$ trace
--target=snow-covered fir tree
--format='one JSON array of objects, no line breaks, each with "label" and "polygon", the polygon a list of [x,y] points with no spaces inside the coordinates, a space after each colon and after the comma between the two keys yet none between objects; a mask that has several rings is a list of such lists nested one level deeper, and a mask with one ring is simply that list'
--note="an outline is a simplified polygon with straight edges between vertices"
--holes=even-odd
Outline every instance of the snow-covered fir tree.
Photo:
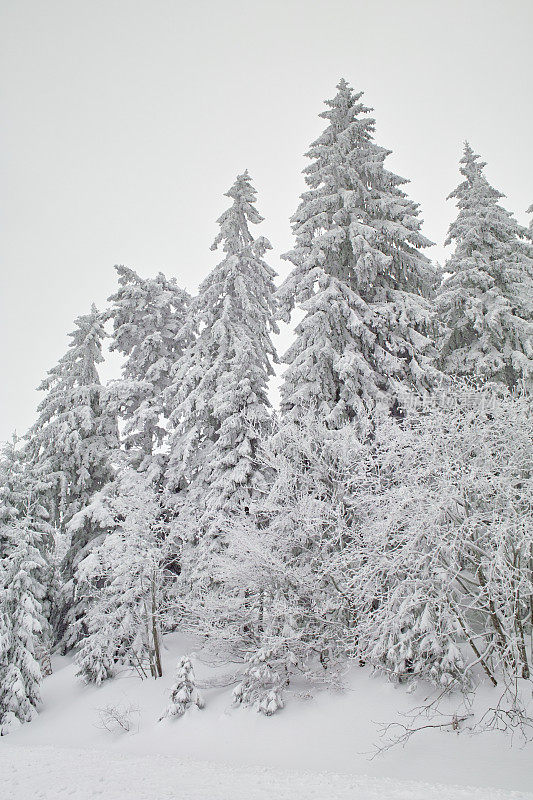
[{"label": "snow-covered fir tree", "polygon": [[121,437],[123,445],[132,457],[133,463],[141,470],[149,470],[154,479],[159,477],[162,469],[160,450],[166,436],[164,392],[169,384],[172,370],[188,341],[181,335],[190,299],[189,295],[177,285],[175,279],[167,279],[161,272],[154,278],[142,278],[133,270],[124,266],[116,266],[120,289],[108,299],[111,306],[106,316],[112,320],[113,334],[110,350],[117,350],[125,356],[121,380],[112,382],[110,389],[115,393],[120,416],[125,422]]},{"label": "snow-covered fir tree", "polygon": [[50,655],[52,644],[52,632],[50,627],[57,609],[57,601],[60,585],[56,553],[55,529],[50,525],[48,512],[41,503],[41,482],[29,463],[27,449],[21,439],[14,434],[12,440],[5,445],[0,456],[0,562],[9,558],[17,544],[16,530],[29,526],[35,535],[36,545],[43,560],[42,567],[36,574],[37,578],[43,589],[40,599],[43,617],[46,621],[37,645],[36,654],[45,673],[50,671]]},{"label": "snow-covered fir tree", "polygon": [[441,344],[440,366],[446,373],[502,382],[510,388],[523,387],[531,388],[533,381],[533,253],[526,229],[518,224],[514,217],[498,203],[504,195],[489,184],[483,172],[485,165],[466,142],[459,169],[465,180],[448,197],[456,199],[459,212],[457,219],[450,226],[446,244],[456,246],[444,269],[448,275],[440,288],[437,301],[439,314],[447,329]]},{"label": "snow-covered fir tree", "polygon": [[39,642],[46,633],[47,624],[42,614],[41,602],[44,595],[43,576],[46,572],[46,565],[41,552],[41,533],[32,514],[29,512],[3,526],[2,537],[8,544],[8,553],[0,567],[0,734],[5,735],[23,723],[31,721],[37,712],[41,699],[40,695],[41,669],[37,658]]},{"label": "snow-covered fir tree", "polygon": [[169,490],[187,484],[190,501],[199,511],[199,526],[205,532],[209,528],[209,547],[218,540],[217,515],[232,507],[246,506],[263,479],[256,460],[256,451],[260,431],[268,424],[271,414],[267,391],[268,378],[273,374],[272,362],[277,358],[269,334],[276,331],[273,271],[262,257],[272,245],[263,237],[253,239],[248,223],[257,224],[262,220],[255,207],[256,192],[246,171],[239,176],[227,194],[232,203],[219,219],[220,231],[211,249],[222,245],[225,257],[200,286],[198,295],[191,303],[189,328],[194,339],[177,364],[172,385],[167,392],[168,404],[173,406],[171,417],[173,429],[169,467],[167,474]]},{"label": "snow-covered fir tree", "polygon": [[1,538],[3,528],[16,520],[24,503],[26,483],[23,472],[23,463],[20,452],[17,448],[18,439],[15,433],[10,441],[5,443],[0,454],[0,561],[8,556],[8,539]]},{"label": "snow-covered fir tree", "polygon": [[171,689],[169,704],[161,718],[170,717],[179,717],[183,715],[187,709],[194,705],[201,709],[204,707],[204,701],[197,688],[194,670],[190,659],[187,655],[179,660],[176,671],[175,681]]},{"label": "snow-covered fir tree", "polygon": [[147,475],[126,466],[120,470],[115,480],[93,497],[93,501],[72,520],[72,527],[84,526],[89,519],[91,526],[103,531],[101,537],[95,541],[90,552],[78,565],[78,591],[83,597],[83,620],[85,633],[76,657],[78,673],[85,681],[98,684],[114,674],[121,665],[136,668],[142,675],[148,672],[155,678],[161,675],[160,645],[165,535],[162,522],[159,495]]},{"label": "snow-covered fir tree", "polygon": [[256,652],[250,654],[241,681],[235,688],[233,692],[234,702],[238,705],[248,706],[269,717],[284,706],[282,694],[282,686],[283,680],[279,672],[271,663],[275,658],[274,652],[266,648],[261,648]]},{"label": "snow-covered fir tree", "polygon": [[[46,393],[38,408],[38,418],[26,436],[31,468],[44,488],[41,494],[42,501],[50,516],[50,521],[63,534],[73,516],[89,502],[93,494],[102,488],[113,477],[112,456],[118,449],[118,434],[116,420],[110,401],[108,390],[100,382],[97,365],[103,361],[102,341],[105,336],[102,316],[93,304],[90,314],[77,318],[68,351],[49,372],[39,389]],[[89,525],[73,533],[63,565],[65,581],[62,592],[63,609],[60,615],[60,633],[73,624],[78,616],[73,604],[76,565],[85,554],[95,533]],[[75,643],[67,636],[69,644]]]},{"label": "snow-covered fir tree", "polygon": [[447,607],[445,592],[441,593],[444,587],[436,579],[436,575],[427,572],[421,576],[413,576],[410,584],[404,577],[389,589],[385,597],[387,608],[380,609],[365,658],[371,663],[384,670],[391,680],[411,683],[414,689],[417,679],[421,677],[444,689],[465,680],[463,673],[465,664],[459,644],[462,637],[458,630],[459,626]]},{"label": "snow-covered fir tree", "polygon": [[335,99],[326,102],[328,109],[321,114],[328,126],[306,154],[312,161],[304,170],[307,189],[291,222],[296,240],[294,249],[284,255],[295,267],[278,292],[283,320],[288,322],[295,305],[306,313],[296,329],[296,339],[283,360],[288,364],[281,389],[282,410],[297,419],[310,407],[320,412],[335,428],[347,420],[364,419],[378,403],[395,407],[401,394],[412,389],[424,392],[437,377],[431,364],[433,324],[428,297],[435,286],[436,271],[420,250],[432,243],[420,233],[419,208],[400,187],[407,182],[386,169],[383,163],[390,152],[373,141],[375,122],[361,100],[362,92],[355,93],[345,80],[340,81]]},{"label": "snow-covered fir tree", "polygon": [[[43,547],[50,553],[54,547],[54,530],[49,521],[49,514],[41,502],[44,489],[41,476],[35,473],[29,458],[28,449],[24,440],[13,434],[12,439],[5,443],[0,453],[0,524],[8,524],[30,514],[41,528]],[[6,550],[0,552],[0,556],[9,554]]]},{"label": "snow-covered fir tree", "polygon": [[68,350],[40,385],[39,390],[46,393],[38,408],[38,419],[26,434],[33,467],[39,475],[46,476],[49,484],[45,497],[52,523],[62,529],[87,502],[94,492],[102,488],[113,475],[109,457],[118,447],[116,417],[110,412],[108,391],[100,382],[97,365],[103,361],[102,342],[105,336],[102,316],[93,303],[90,313],[76,319]]}]

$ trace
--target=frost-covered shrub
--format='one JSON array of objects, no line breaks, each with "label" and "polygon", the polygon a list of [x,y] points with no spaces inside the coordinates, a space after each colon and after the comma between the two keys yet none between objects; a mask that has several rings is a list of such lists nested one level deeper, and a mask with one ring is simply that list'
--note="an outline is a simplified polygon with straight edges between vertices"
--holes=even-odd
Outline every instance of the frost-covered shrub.
[{"label": "frost-covered shrub", "polygon": [[127,467],[119,472],[114,482],[94,500],[85,513],[109,525],[108,531],[99,545],[93,548],[77,568],[78,584],[85,593],[85,606],[84,624],[86,632],[77,655],[78,673],[84,680],[98,684],[114,674],[117,663],[132,666],[144,677],[149,669],[154,678],[162,675],[159,643],[161,626],[162,586],[162,568],[164,537],[160,519],[161,511],[157,495],[146,475]]},{"label": "frost-covered shrub", "polygon": [[117,705],[109,704],[104,707],[97,709],[98,713],[98,727],[111,733],[122,732],[129,733],[138,728],[140,714],[139,707],[132,705]]},{"label": "frost-covered shrub", "polygon": [[[512,394],[500,385],[472,386],[459,382],[451,385],[445,397],[412,411],[401,425],[384,418],[376,428],[370,455],[369,484],[358,499],[358,534],[336,557],[336,584],[349,600],[358,624],[353,627],[352,652],[399,678],[423,677],[439,686],[475,679],[481,671],[495,684],[499,675],[510,681],[530,676],[531,666],[526,642],[531,629],[529,599],[533,591],[530,563],[533,541],[531,462],[532,418],[529,398]],[[458,650],[472,654],[466,660]]]}]

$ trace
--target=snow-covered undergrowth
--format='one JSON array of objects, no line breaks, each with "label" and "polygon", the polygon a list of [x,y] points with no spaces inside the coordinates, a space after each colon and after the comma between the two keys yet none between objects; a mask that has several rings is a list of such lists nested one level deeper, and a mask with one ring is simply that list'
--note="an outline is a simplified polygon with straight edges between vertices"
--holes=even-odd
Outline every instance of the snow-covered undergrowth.
[{"label": "snow-covered undergrowth", "polygon": [[[396,747],[371,760],[378,737],[379,724],[393,721],[425,698],[421,688],[411,695],[380,677],[371,677],[367,668],[355,668],[347,675],[345,691],[319,690],[310,698],[303,684],[288,687],[285,710],[268,718],[249,709],[233,707],[231,686],[224,686],[223,675],[237,671],[238,666],[215,667],[203,661],[198,642],[174,634],[164,638],[164,677],[142,681],[133,673],[125,673],[96,687],[84,685],[76,676],[71,657],[56,657],[53,674],[43,681],[43,710],[34,721],[0,740],[0,796],[3,800],[54,799],[68,796],[81,800],[100,797],[110,800],[162,800],[166,798],[218,800],[308,798],[368,800],[379,798],[499,800],[503,798],[533,797],[528,794],[532,781],[531,744],[524,747],[495,732],[474,736],[435,729],[424,730],[411,739],[405,748]],[[167,704],[178,658],[190,651],[206,709],[189,708],[182,717],[158,721]],[[119,724],[104,724],[110,708],[128,720],[128,732]],[[488,687],[479,689],[479,703],[491,704],[493,690]]]}]

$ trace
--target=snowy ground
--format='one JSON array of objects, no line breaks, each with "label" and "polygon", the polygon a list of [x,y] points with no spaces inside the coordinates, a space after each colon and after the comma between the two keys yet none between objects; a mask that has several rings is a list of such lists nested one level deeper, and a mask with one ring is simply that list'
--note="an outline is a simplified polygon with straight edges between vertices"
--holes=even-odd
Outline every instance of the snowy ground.
[{"label": "snowy ground", "polygon": [[[433,730],[416,735],[404,749],[395,748],[369,761],[377,735],[376,723],[390,721],[422,700],[378,678],[370,678],[366,670],[354,669],[345,692],[320,691],[312,700],[288,693],[286,709],[268,720],[252,711],[232,708],[230,687],[205,690],[206,710],[193,709],[182,719],[157,722],[166,702],[177,657],[195,646],[173,635],[167,638],[165,677],[155,682],[129,675],[107,682],[101,688],[86,687],[76,680],[70,658],[57,658],[53,675],[44,681],[44,710],[33,723],[0,740],[0,800],[54,800],[68,797],[77,800],[200,800],[289,800],[388,800],[457,799],[488,800],[533,799],[533,747],[512,746],[500,733],[471,736]],[[131,732],[110,732],[100,727],[100,709],[108,705],[130,708]],[[199,680],[211,676],[213,670],[196,660],[196,670]]]},{"label": "snowy ground", "polygon": [[7,748],[0,750],[0,767],[4,800],[47,800],[68,798],[72,800],[179,800],[505,800],[525,798],[526,794],[490,789],[463,788],[330,773],[283,771],[262,767],[241,767],[186,760],[160,755],[137,757],[122,754],[73,749],[66,752],[58,748]]}]

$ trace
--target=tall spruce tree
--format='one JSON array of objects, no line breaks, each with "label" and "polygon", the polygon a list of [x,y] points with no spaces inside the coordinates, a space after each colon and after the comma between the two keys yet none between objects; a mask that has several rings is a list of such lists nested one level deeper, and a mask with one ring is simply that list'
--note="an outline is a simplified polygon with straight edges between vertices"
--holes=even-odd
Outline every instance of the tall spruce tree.
[{"label": "tall spruce tree", "polygon": [[4,618],[4,645],[0,663],[0,729],[2,734],[8,733],[20,724],[32,720],[40,702],[41,671],[36,655],[38,638],[45,629],[45,622],[41,612],[43,589],[38,576],[45,566],[30,519],[10,525],[9,532],[13,539],[10,553],[3,567],[3,587],[0,591],[0,604]]},{"label": "tall spruce tree", "polygon": [[41,600],[43,615],[47,623],[39,644],[39,656],[48,662],[51,645],[51,625],[56,607],[59,584],[59,579],[56,555],[56,540],[54,528],[49,521],[49,515],[42,503],[43,484],[29,464],[28,451],[21,439],[14,434],[11,441],[5,444],[0,455],[0,563],[9,557],[15,541],[12,531],[13,525],[30,524],[37,537],[39,551],[46,565],[39,575],[39,580],[44,588],[44,594]]},{"label": "tall spruce tree", "polygon": [[159,479],[162,468],[160,449],[166,437],[165,419],[167,415],[164,400],[164,391],[168,387],[173,366],[182,354],[187,341],[180,335],[190,300],[189,295],[177,285],[175,279],[168,280],[161,272],[154,278],[142,278],[133,270],[124,266],[116,266],[119,283],[119,290],[109,298],[111,306],[106,316],[112,320],[114,333],[110,349],[118,351],[125,356],[121,380],[112,382],[110,388],[115,394],[120,416],[125,422],[121,437],[125,449],[131,453],[133,464],[143,471],[148,470],[154,479]]},{"label": "tall spruce tree", "polygon": [[48,622],[43,613],[51,583],[51,568],[49,557],[53,538],[46,512],[40,504],[38,494],[33,488],[31,475],[28,471],[23,452],[17,449],[16,437],[5,449],[0,464],[1,487],[0,515],[0,732],[5,735],[20,724],[32,720],[40,701],[41,668],[38,660],[46,653],[49,657],[50,639]]},{"label": "tall spruce tree", "polygon": [[519,386],[531,388],[533,379],[533,325],[533,254],[527,230],[518,224],[512,214],[498,204],[504,195],[489,184],[482,170],[486,165],[466,142],[459,169],[465,180],[448,196],[455,199],[460,213],[450,227],[446,244],[455,244],[454,252],[444,265],[447,276],[439,290],[437,302],[440,317],[448,328],[440,348],[440,366],[446,373],[502,382],[512,389]]},{"label": "tall spruce tree", "polygon": [[295,305],[306,313],[296,329],[296,339],[283,360],[288,364],[281,389],[283,411],[298,420],[309,406],[319,412],[333,428],[355,418],[362,422],[379,402],[395,407],[403,391],[428,389],[436,376],[429,359],[432,353],[432,319],[427,299],[435,285],[436,271],[419,249],[432,244],[420,232],[419,208],[400,188],[406,181],[386,169],[383,163],[391,151],[378,146],[373,139],[375,121],[361,100],[362,92],[355,93],[344,79],[339,82],[335,99],[326,102],[328,109],[320,114],[329,124],[307,153],[312,162],[303,170],[309,190],[302,194],[300,204],[292,219],[296,247],[283,256],[295,266],[278,293],[283,320],[288,322]]},{"label": "tall spruce tree", "polygon": [[[8,525],[30,514],[40,524],[43,537],[43,547],[50,553],[54,547],[54,532],[49,520],[49,514],[41,502],[41,496],[46,487],[35,473],[29,460],[28,448],[23,445],[27,444],[14,433],[12,439],[5,443],[0,453],[0,525]],[[8,555],[9,549],[7,545],[3,548],[0,543],[0,558]]]},{"label": "tall spruce tree", "polygon": [[94,492],[102,487],[111,477],[110,454],[118,448],[116,419],[109,411],[109,399],[107,390],[100,382],[97,365],[103,361],[102,340],[106,336],[101,315],[93,304],[90,314],[77,318],[68,351],[50,371],[38,388],[46,394],[38,407],[38,418],[27,435],[32,464],[39,475],[47,478],[48,486],[45,499],[53,524],[62,529],[74,515],[83,507]]},{"label": "tall spruce tree", "polygon": [[[38,418],[26,436],[31,468],[43,488],[41,496],[43,504],[48,510],[50,521],[61,533],[66,533],[70,521],[113,476],[112,455],[118,448],[118,430],[108,391],[100,382],[97,366],[102,360],[102,341],[105,336],[102,316],[93,304],[90,314],[77,318],[68,351],[49,372],[39,389],[47,393],[38,408]],[[75,594],[75,572],[77,564],[86,554],[96,532],[88,525],[74,532],[63,565],[65,584],[62,591],[62,610],[59,616],[59,635],[65,635],[65,626],[72,627],[77,616]]]},{"label": "tall spruce tree", "polygon": [[0,562],[7,557],[9,549],[9,539],[1,533],[5,527],[16,520],[19,515],[24,499],[23,487],[25,482],[23,476],[23,463],[20,453],[17,449],[18,438],[15,433],[10,441],[5,443],[0,454]]},{"label": "tall spruce tree", "polygon": [[253,239],[248,223],[256,224],[262,221],[254,205],[257,196],[246,171],[237,180],[226,194],[232,201],[231,207],[219,218],[220,231],[212,247],[222,246],[225,257],[201,285],[190,307],[189,331],[193,340],[176,366],[173,384],[167,392],[168,402],[173,405],[171,420],[174,428],[167,482],[170,489],[188,484],[188,497],[196,499],[204,530],[210,527],[212,540],[217,538],[216,515],[230,506],[246,505],[262,477],[255,457],[260,431],[268,424],[271,412],[267,392],[268,380],[276,357],[269,333],[276,332],[273,270],[262,258],[271,245],[264,237]]}]

